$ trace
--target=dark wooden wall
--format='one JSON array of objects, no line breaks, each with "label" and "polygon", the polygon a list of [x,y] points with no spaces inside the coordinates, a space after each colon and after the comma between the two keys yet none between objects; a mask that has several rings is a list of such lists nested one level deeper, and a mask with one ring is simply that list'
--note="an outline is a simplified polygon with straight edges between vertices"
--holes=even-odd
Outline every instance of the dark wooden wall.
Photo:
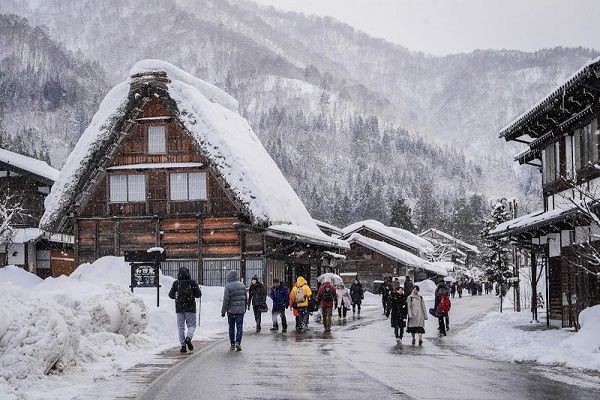
[{"label": "dark wooden wall", "polygon": [[359,278],[364,287],[372,292],[374,288],[373,281],[378,280],[382,280],[386,277],[400,276],[404,276],[407,268],[396,261],[386,257],[374,251],[352,242],[351,249],[346,255],[346,260],[336,263],[336,269],[341,273],[350,272],[354,272],[358,273]]},{"label": "dark wooden wall", "polygon": [[[21,217],[16,218],[16,225],[23,227],[37,227],[44,211],[44,200],[47,194],[39,191],[38,186],[50,187],[48,184],[40,182],[33,177],[28,175],[10,176],[5,177],[0,177],[0,194],[13,196],[13,200],[14,204],[19,204],[25,209],[25,213],[29,216]],[[0,170],[7,170],[0,166]]]}]

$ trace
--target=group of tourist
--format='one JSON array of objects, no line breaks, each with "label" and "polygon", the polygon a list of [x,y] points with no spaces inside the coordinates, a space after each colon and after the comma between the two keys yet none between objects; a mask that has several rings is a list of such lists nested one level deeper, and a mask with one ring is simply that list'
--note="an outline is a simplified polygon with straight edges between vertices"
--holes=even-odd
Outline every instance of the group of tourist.
[{"label": "group of tourist", "polygon": [[[362,285],[357,277],[348,290],[342,282],[333,283],[330,276],[326,275],[321,283],[315,296],[304,278],[299,276],[290,291],[278,278],[273,279],[273,284],[267,295],[267,289],[257,276],[252,277],[249,289],[241,282],[237,271],[233,270],[226,274],[227,283],[224,289],[221,317],[228,317],[231,350],[241,351],[244,316],[246,312],[252,309],[256,323],[256,332],[261,332],[262,314],[268,311],[267,296],[272,300],[272,331],[278,331],[280,321],[283,333],[287,332],[286,309],[290,308],[295,318],[297,332],[302,332],[308,328],[310,313],[320,310],[325,333],[331,331],[333,311],[336,307],[340,319],[345,319],[349,309],[360,315],[364,292]],[[404,329],[412,335],[412,344],[423,345],[422,336],[425,332],[425,321],[429,318],[423,297],[419,294],[420,288],[407,276],[402,286],[397,279],[392,283],[391,278],[386,278],[380,288],[385,316],[390,319],[397,342],[402,343]],[[175,300],[179,338],[182,353],[193,350],[192,340],[196,324],[196,301],[202,294],[198,285],[186,268],[181,268],[177,278],[169,293],[169,297]],[[428,311],[439,320],[439,334],[444,337],[449,327],[450,289],[441,281],[436,290],[434,308]]]}]

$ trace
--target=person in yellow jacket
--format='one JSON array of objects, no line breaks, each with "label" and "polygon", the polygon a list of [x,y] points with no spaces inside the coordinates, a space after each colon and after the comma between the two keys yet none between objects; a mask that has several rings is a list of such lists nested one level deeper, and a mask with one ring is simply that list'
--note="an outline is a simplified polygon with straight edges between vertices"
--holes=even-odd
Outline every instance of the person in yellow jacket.
[{"label": "person in yellow jacket", "polygon": [[294,314],[296,317],[296,330],[301,332],[308,327],[309,317],[309,300],[312,295],[312,292],[305,279],[301,276],[297,278],[296,283],[290,291],[290,307],[294,310]]}]

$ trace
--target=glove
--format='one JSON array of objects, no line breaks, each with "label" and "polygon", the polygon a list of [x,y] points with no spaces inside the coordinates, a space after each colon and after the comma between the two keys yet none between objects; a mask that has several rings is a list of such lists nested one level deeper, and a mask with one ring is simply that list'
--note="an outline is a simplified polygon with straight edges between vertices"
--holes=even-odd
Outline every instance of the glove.
[{"label": "glove", "polygon": [[223,313],[222,312],[221,317],[225,317],[225,313]]}]

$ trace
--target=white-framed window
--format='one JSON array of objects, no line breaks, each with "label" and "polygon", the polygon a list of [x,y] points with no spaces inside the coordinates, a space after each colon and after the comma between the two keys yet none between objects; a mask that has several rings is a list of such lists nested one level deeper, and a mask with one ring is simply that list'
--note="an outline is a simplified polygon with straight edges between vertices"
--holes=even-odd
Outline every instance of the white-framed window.
[{"label": "white-framed window", "polygon": [[170,173],[170,200],[207,200],[206,172],[193,172],[191,173]]},{"label": "white-framed window", "polygon": [[135,174],[133,175],[110,175],[110,201],[114,203],[125,202],[142,202],[146,200],[146,190],[145,175]]},{"label": "white-framed window", "polygon": [[153,125],[148,127],[148,154],[166,154],[166,129],[164,125]]}]

